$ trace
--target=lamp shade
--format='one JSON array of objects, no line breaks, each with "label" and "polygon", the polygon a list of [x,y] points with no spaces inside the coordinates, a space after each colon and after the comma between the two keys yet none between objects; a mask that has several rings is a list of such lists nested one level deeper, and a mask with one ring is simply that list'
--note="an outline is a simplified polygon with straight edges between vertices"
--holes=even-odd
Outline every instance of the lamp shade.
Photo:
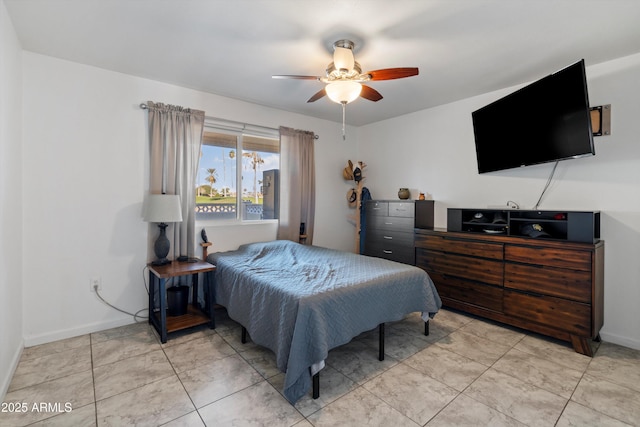
[{"label": "lamp shade", "polygon": [[181,204],[179,195],[159,194],[152,194],[149,195],[145,205],[143,217],[144,221],[148,222],[161,223],[181,222],[182,220]]},{"label": "lamp shade", "polygon": [[347,72],[351,71],[354,67],[355,63],[353,54],[352,50],[347,48],[341,47],[335,47],[334,56],[334,65],[337,70],[343,70]]},{"label": "lamp shade", "polygon": [[336,103],[347,104],[357,99],[361,92],[362,86],[360,83],[352,81],[336,81],[328,84],[325,88],[328,97]]}]

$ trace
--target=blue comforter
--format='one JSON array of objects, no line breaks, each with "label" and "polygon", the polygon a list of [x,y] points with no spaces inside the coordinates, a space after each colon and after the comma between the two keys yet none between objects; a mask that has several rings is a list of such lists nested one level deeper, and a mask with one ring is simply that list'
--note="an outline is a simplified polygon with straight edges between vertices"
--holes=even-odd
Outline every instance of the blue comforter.
[{"label": "blue comforter", "polygon": [[270,349],[275,353],[278,369],[285,373],[284,395],[293,404],[310,389],[312,381],[310,367],[325,360],[330,349],[346,343],[359,334],[372,329],[381,323],[400,320],[412,312],[422,312],[425,322],[439,310],[441,302],[433,283],[427,274],[419,268],[391,261],[314,246],[307,246],[289,241],[279,241],[247,244],[234,251],[210,254],[208,261],[216,265],[215,280],[216,303],[226,307],[229,316],[245,327],[255,343]]}]

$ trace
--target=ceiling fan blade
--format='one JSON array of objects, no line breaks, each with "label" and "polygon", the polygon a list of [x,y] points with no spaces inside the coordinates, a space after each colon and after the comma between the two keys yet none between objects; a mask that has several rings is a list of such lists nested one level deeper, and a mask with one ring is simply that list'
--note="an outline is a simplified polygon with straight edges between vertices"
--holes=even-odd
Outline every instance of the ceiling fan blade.
[{"label": "ceiling fan blade", "polygon": [[371,76],[371,80],[389,80],[409,77],[414,76],[419,74],[419,71],[417,67],[407,67],[403,68],[391,68],[372,71],[365,73]]},{"label": "ceiling fan blade", "polygon": [[382,99],[383,97],[379,92],[372,88],[368,86],[364,85],[362,85],[362,90],[359,96],[368,100],[376,102]]},{"label": "ceiling fan blade", "polygon": [[272,75],[272,78],[277,79],[294,79],[311,80],[315,80],[319,81],[321,77],[315,76],[294,75]]},{"label": "ceiling fan blade", "polygon": [[310,98],[307,102],[308,103],[314,102],[319,99],[325,96],[326,94],[326,92],[324,88],[323,89],[319,91]]}]

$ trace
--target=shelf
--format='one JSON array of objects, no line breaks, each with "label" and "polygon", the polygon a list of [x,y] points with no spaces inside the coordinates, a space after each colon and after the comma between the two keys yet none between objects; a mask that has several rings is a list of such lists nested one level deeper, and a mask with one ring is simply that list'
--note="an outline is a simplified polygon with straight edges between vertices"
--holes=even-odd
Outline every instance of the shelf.
[{"label": "shelf", "polygon": [[180,330],[208,323],[210,322],[210,318],[199,309],[191,304],[189,304],[186,314],[178,316],[167,316],[167,332],[169,333]]},{"label": "shelf", "polygon": [[449,208],[447,212],[447,230],[472,233],[493,234],[540,239],[594,243],[600,239],[600,213],[596,211],[563,211],[559,210],[549,211],[536,210],[494,209],[467,209]]}]

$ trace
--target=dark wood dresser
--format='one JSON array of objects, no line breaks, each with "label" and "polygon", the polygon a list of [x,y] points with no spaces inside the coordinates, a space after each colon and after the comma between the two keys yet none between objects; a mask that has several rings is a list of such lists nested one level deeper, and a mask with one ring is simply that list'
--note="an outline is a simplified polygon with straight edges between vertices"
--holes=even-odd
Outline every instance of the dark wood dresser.
[{"label": "dark wood dresser", "polygon": [[415,234],[416,265],[426,271],[435,283],[444,305],[562,340],[570,342],[576,352],[592,356],[591,340],[599,340],[599,332],[603,324],[604,264],[604,241],[598,240],[592,243],[588,243],[488,234],[416,229]]}]

